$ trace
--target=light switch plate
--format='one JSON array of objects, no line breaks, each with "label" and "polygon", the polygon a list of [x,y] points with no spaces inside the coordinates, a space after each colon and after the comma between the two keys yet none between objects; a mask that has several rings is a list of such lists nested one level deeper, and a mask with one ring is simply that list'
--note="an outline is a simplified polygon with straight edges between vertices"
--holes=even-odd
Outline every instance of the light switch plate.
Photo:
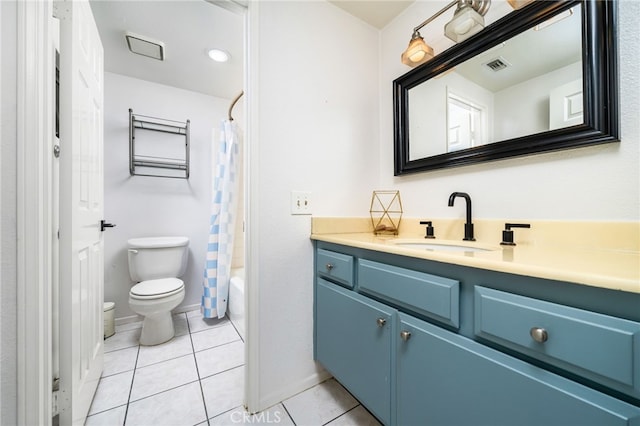
[{"label": "light switch plate", "polygon": [[291,215],[312,215],[311,204],[311,192],[307,191],[303,191],[291,190]]}]

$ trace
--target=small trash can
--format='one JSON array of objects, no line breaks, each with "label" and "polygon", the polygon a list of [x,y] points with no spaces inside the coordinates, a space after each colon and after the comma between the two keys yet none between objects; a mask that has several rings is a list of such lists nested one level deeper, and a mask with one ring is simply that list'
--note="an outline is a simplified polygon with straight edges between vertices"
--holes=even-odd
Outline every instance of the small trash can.
[{"label": "small trash can", "polygon": [[105,339],[115,334],[115,321],[114,317],[115,313],[115,302],[106,302],[103,304],[104,316],[104,337]]}]

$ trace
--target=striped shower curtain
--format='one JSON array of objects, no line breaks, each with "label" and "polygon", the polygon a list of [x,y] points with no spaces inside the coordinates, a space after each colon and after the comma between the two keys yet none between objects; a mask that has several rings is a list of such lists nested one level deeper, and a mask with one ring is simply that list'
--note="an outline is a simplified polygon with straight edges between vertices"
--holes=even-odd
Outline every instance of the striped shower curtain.
[{"label": "striped shower curtain", "polygon": [[221,127],[217,164],[213,177],[213,192],[209,234],[203,284],[204,289],[201,304],[201,311],[204,318],[223,318],[226,313],[234,237],[233,238],[238,193],[237,186],[238,178],[237,174],[238,138],[236,126],[231,120],[224,120]]}]

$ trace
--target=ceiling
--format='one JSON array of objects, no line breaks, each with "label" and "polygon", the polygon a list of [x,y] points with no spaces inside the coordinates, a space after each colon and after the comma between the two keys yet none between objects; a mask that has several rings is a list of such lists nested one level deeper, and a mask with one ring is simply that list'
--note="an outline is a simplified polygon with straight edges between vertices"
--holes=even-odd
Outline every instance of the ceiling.
[{"label": "ceiling", "polygon": [[[244,75],[244,9],[248,0],[90,0],[91,5],[104,47],[106,71],[206,94],[230,100],[238,95],[243,88]],[[408,7],[415,0],[328,0],[329,2],[373,26],[380,29]],[[549,50],[543,55],[528,55],[526,48],[511,52],[508,46],[496,55],[507,56],[507,62],[522,64],[528,60],[524,69],[533,69],[543,65],[544,60],[559,60],[570,56],[561,47],[565,45],[575,47],[576,40],[554,35],[554,48]],[[124,34],[128,31],[160,41],[165,44],[165,60],[161,61],[132,53],[128,49]],[[231,60],[225,63],[216,63],[207,56],[207,51],[214,47],[230,52]],[[506,83],[508,72],[488,77],[495,79],[493,84]],[[572,19],[568,19],[560,25],[554,25],[554,32],[577,18],[578,14]],[[472,71],[469,76],[476,79],[489,74]]]},{"label": "ceiling", "polygon": [[[456,71],[467,79],[493,92],[497,92],[504,89],[580,61],[582,57],[581,44],[581,14],[578,6],[573,14],[540,30],[530,29],[507,41],[474,57],[457,67]],[[493,71],[485,65],[497,58],[508,66],[500,71]],[[531,55],[532,48],[542,53],[538,55]]]},{"label": "ceiling", "polygon": [[[234,98],[243,89],[244,57],[244,21],[243,10],[248,0],[164,0],[160,1],[140,0],[89,0],[104,48],[105,71],[110,72],[228,99]],[[368,1],[331,0],[331,3],[377,28],[382,28],[403,10],[414,1],[396,0]],[[125,37],[127,31],[165,43],[165,60],[161,61],[132,53],[128,49]],[[220,48],[230,53],[231,59],[226,63],[216,63],[207,56],[207,51],[213,47]]]},{"label": "ceiling", "polygon": [[416,0],[381,0],[377,1],[357,0],[327,0],[331,3],[360,19],[379,29],[383,28],[394,18],[407,8],[411,4]]},{"label": "ceiling", "polygon": [[[232,99],[243,89],[244,55],[244,19],[243,14],[200,0],[137,1],[90,0],[91,6],[104,48],[105,71],[124,75],[227,99]],[[165,43],[165,60],[162,61],[131,53],[128,49],[124,34],[126,30]],[[217,63],[208,58],[207,51],[214,47],[230,52],[231,58],[227,63]]]},{"label": "ceiling", "polygon": [[[104,48],[106,71],[228,99],[234,98],[243,88],[244,58],[244,21],[243,10],[248,0],[164,0],[160,1],[146,0],[89,0]],[[382,28],[403,10],[414,1],[396,0],[368,1],[332,0],[331,3],[377,28]],[[125,37],[127,31],[165,43],[165,60],[161,61],[131,53],[128,49]],[[207,55],[207,51],[215,46],[232,54],[228,63],[214,63]]]}]

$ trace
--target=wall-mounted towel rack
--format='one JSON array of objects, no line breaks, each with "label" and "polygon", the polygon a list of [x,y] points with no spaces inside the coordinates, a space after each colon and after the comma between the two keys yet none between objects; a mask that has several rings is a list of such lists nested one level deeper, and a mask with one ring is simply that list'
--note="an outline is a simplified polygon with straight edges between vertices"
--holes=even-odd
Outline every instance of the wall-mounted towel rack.
[{"label": "wall-mounted towel rack", "polygon": [[[131,175],[189,179],[190,170],[189,160],[190,144],[190,120],[182,122],[135,114],[129,108],[129,170]],[[140,131],[159,132],[146,134]]]}]

